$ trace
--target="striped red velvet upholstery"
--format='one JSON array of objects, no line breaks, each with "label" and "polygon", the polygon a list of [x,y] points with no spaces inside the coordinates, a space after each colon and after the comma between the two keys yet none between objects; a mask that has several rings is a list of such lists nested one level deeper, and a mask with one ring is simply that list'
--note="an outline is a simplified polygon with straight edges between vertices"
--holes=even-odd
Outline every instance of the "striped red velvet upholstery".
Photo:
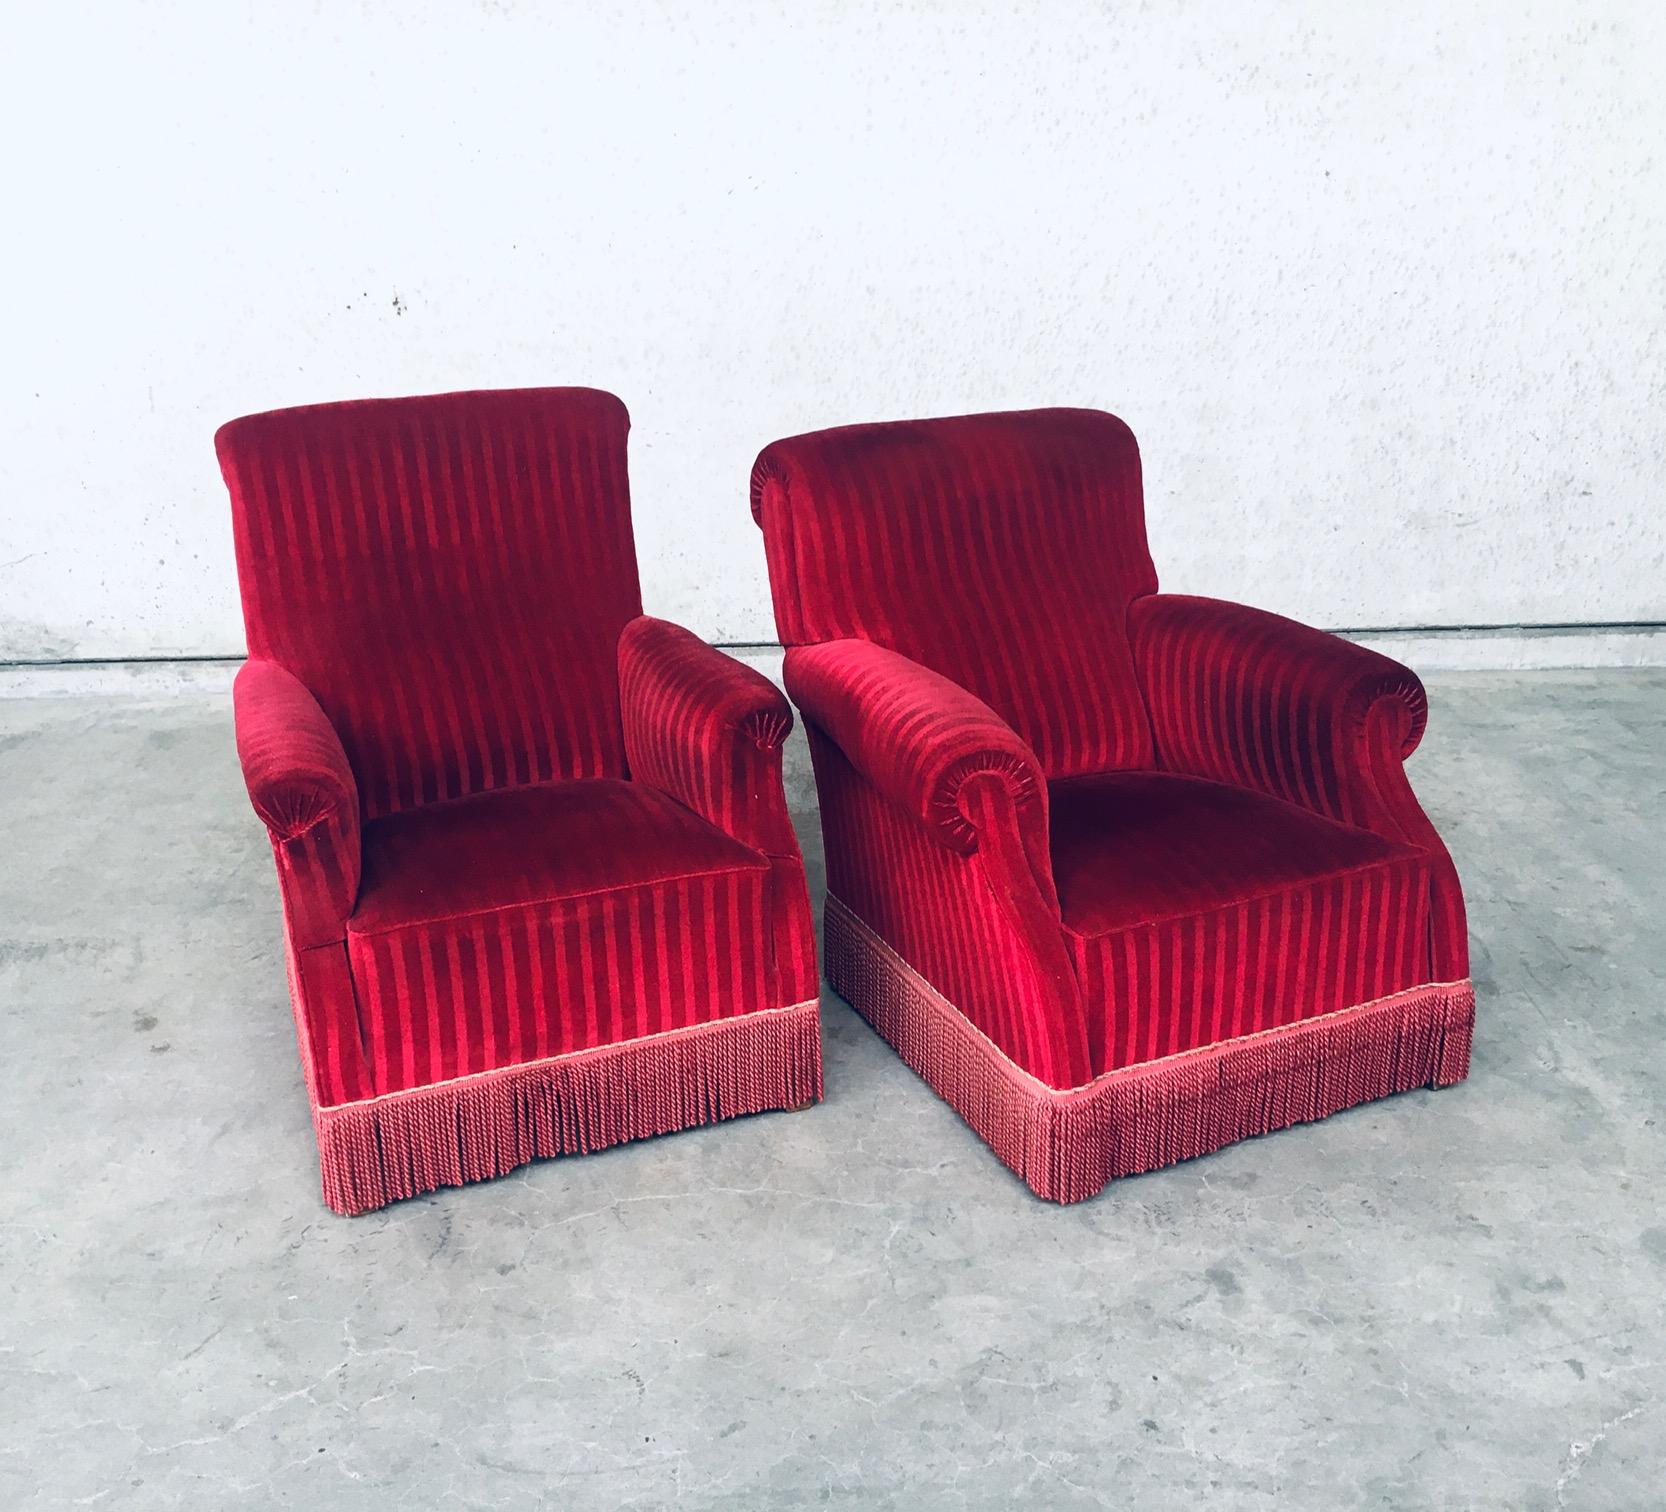
[{"label": "striped red velvet upholstery", "polygon": [[503,790],[383,817],[365,825],[363,885],[346,932],[377,1089],[387,1092],[645,1036],[727,1015],[779,1006],[771,1000],[765,858],[643,782],[589,778]]},{"label": "striped red velvet upholstery", "polygon": [[775,686],[727,657],[718,656],[692,633],[663,621],[643,616],[625,628],[619,651],[627,755],[633,776],[658,788],[765,856],[771,871],[767,889],[770,966],[775,978],[774,996],[784,1002],[809,1001],[820,997],[813,920],[802,858],[785,801],[782,777],[782,748],[793,723],[790,708]]},{"label": "striped red velvet upholstery", "polygon": [[1467,979],[1469,970],[1467,926],[1461,888],[1444,844],[1413,793],[1403,766],[1424,736],[1428,701],[1415,674],[1386,657],[1274,614],[1220,601],[1179,595],[1154,595],[1131,605],[1129,626],[1164,769],[1249,787],[1413,846],[1426,854],[1435,873],[1430,899],[1430,971],[1437,980]]},{"label": "striped red velvet upholstery", "polygon": [[[1080,991],[1056,921],[1036,901],[1026,880],[1004,876],[1003,857],[988,849],[966,856],[943,844],[853,767],[833,740],[812,724],[809,733],[824,831],[828,888],[929,980],[1019,1065],[1052,1086],[1075,1086],[1089,1079],[1092,1069]],[[972,811],[1004,830],[1014,827],[1010,807],[986,787]]]},{"label": "striped red velvet upholstery", "polygon": [[[1159,594],[1145,542],[1138,456],[1129,430],[1108,414],[1060,410],[853,427],[777,441],[753,470],[752,507],[764,530],[789,691],[807,718],[828,851],[828,975],[1039,1192],[1082,1197],[1108,1177],[1407,1086],[1458,1079],[1467,1065],[1471,1005],[1461,893],[1447,852],[1408,787],[1403,766],[1424,728],[1424,692],[1409,670],[1337,638],[1240,606]],[[1072,1104],[1091,1085],[1140,1070],[1139,1088]],[[961,1014],[977,1031],[972,1040],[944,1029],[943,1012]],[[1243,1080],[1256,1063],[1270,1080],[1258,1091]],[[1107,1129],[1108,1106],[1138,1127]]]},{"label": "striped red velvet upholstery", "polygon": [[855,638],[888,647],[938,672],[988,703],[1033,748],[1047,777],[1150,765],[1152,745],[1130,656],[1124,617],[1129,600],[1157,586],[1145,538],[1138,450],[1127,427],[1110,415],[1077,409],[847,427],[777,442],[761,453],[750,483],[754,516],[763,524],[779,634],[787,646]]},{"label": "striped red velvet upholstery", "polygon": [[340,940],[343,922],[351,911],[358,892],[361,868],[360,806],[357,783],[332,727],[311,694],[288,671],[274,662],[250,661],[239,671],[235,684],[237,750],[251,798],[273,844],[291,940],[301,948]]},{"label": "striped red velvet upholstery", "polygon": [[588,389],[550,389],[472,393],[308,406],[246,417],[223,426],[215,441],[234,506],[233,524],[250,657],[282,664],[319,701],[357,777],[365,818],[473,793],[555,778],[621,776],[625,769],[614,650],[623,626],[641,611],[626,474],[627,413],[616,397]]},{"label": "striped red velvet upholstery", "polygon": [[239,757],[277,858],[302,1050],[320,1143],[326,1199],[343,1212],[507,1169],[537,1155],[580,1150],[743,1112],[797,1105],[820,1095],[814,948],[803,868],[782,797],[780,759],[792,714],[778,690],[676,627],[641,617],[624,465],[628,420],[620,401],[598,391],[551,388],[324,405],[249,417],[222,428],[216,442],[229,488],[251,656],[234,686]]},{"label": "striped red velvet upholstery", "polygon": [[1428,930],[1431,864],[1425,853],[1243,788],[1156,773],[1116,773],[1055,784],[1051,817],[1054,869],[1066,939],[1082,988],[1093,1065],[1099,1072],[1150,1061],[1384,997],[1429,979]]}]

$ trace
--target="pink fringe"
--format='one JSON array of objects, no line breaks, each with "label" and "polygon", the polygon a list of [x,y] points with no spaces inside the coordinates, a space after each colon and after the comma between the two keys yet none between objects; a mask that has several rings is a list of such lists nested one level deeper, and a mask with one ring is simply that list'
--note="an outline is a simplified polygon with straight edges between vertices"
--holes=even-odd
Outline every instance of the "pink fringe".
[{"label": "pink fringe", "polygon": [[536,1159],[585,1152],[746,1114],[803,1106],[822,1097],[819,1004],[814,1002],[759,1012],[362,1101],[314,1109],[325,1203],[341,1214],[359,1214],[420,1193],[498,1176]]},{"label": "pink fringe", "polygon": [[1023,1071],[833,895],[826,900],[824,962],[828,980],[1038,1196],[1065,1204],[1092,1197],[1111,1180],[1202,1155],[1241,1139],[1312,1120],[1392,1093],[1459,1082],[1468,1075],[1475,998],[1470,981],[1423,985],[1378,1001],[1104,1075],[1077,1089],[1055,1090]]}]

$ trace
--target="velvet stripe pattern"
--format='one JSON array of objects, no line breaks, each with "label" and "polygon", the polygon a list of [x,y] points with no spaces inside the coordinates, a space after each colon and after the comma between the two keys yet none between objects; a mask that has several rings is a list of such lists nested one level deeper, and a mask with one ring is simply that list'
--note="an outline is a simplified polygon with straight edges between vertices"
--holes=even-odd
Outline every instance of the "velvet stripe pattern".
[{"label": "velvet stripe pattern", "polygon": [[238,750],[252,802],[271,839],[284,913],[294,1014],[329,1205],[346,1214],[555,1154],[576,1153],[739,1114],[801,1106],[821,1095],[814,942],[803,866],[781,794],[780,747],[792,723],[787,703],[768,683],[675,627],[641,617],[625,474],[626,411],[598,391],[548,389],[315,406],[232,421],[216,438],[229,489],[251,657],[234,686]]},{"label": "velvet stripe pattern", "polygon": [[685,629],[646,616],[627,626],[618,648],[627,755],[631,771],[765,856],[770,868],[767,893],[774,1000],[795,1002],[816,996],[819,985],[812,915],[803,864],[782,787],[782,750],[792,726],[792,710],[780,691],[761,674],[715,651]]},{"label": "velvet stripe pattern", "polygon": [[287,945],[290,958],[290,991],[309,1093],[315,1105],[347,1103],[375,1095],[376,1089],[356,1006],[356,995],[345,944],[340,942],[297,950],[290,935]]},{"label": "velvet stripe pattern", "polygon": [[1397,663],[1277,616],[1217,601],[1159,594],[1145,541],[1138,452],[1121,421],[1088,412],[1051,410],[844,428],[774,443],[761,454],[752,477],[752,509],[764,532],[789,690],[806,718],[820,795],[830,890],[825,938],[830,979],[1039,1193],[1073,1201],[1121,1175],[1413,1085],[1447,1085],[1465,1075],[1473,1009],[1461,891],[1449,855],[1404,775],[1428,716],[1422,684]]},{"label": "velvet stripe pattern", "polygon": [[1422,740],[1428,717],[1426,692],[1414,673],[1391,659],[1276,615],[1232,603],[1181,595],[1156,595],[1133,604],[1130,617],[1136,661],[1164,770],[1193,774],[1262,791],[1348,824],[1413,844],[1432,857],[1430,933],[1435,973],[1452,980],[1469,974],[1467,927],[1461,888],[1446,848],[1409,786],[1403,766]]},{"label": "velvet stripe pattern", "polygon": [[555,778],[623,775],[624,761],[614,653],[620,631],[641,611],[626,475],[627,414],[616,398],[593,390],[556,389],[471,393],[302,407],[233,421],[215,440],[232,500],[234,532],[250,655],[286,666],[317,700],[346,749],[367,818],[476,792]]},{"label": "velvet stripe pattern", "polygon": [[827,855],[829,892],[854,908],[1015,1063],[1050,1086],[1069,1087],[1089,1079],[1092,1067],[1080,993],[1055,922],[1050,926],[1014,909],[992,884],[984,856],[963,855],[938,842],[914,817],[886,798],[853,767],[838,746],[813,723],[808,726]]},{"label": "velvet stripe pattern", "polygon": [[788,690],[815,713],[820,726],[884,794],[933,830],[942,843],[966,855],[977,848],[977,830],[964,800],[969,779],[983,773],[994,777],[1009,790],[1030,853],[1041,871],[1046,870],[1047,788],[1037,756],[993,710],[948,679],[896,653],[860,640],[840,640],[809,647],[789,648],[784,662]]},{"label": "velvet stripe pattern", "polygon": [[1387,997],[1432,979],[1427,940],[1430,871],[1426,861],[1396,861],[1273,893],[1224,909],[1089,937],[1066,932],[1082,989],[1096,1073],[1151,1061]]},{"label": "velvet stripe pattern", "polygon": [[1156,587],[1144,530],[1138,448],[1123,422],[1095,411],[1063,410],[847,427],[774,442],[760,455],[751,478],[753,512],[763,525],[778,627],[787,646],[843,639],[871,640],[941,674],[990,705],[1036,753],[1047,777],[1150,765],[1151,739],[1134,676],[1124,621],[1129,600]]},{"label": "velvet stripe pattern", "polygon": [[252,803],[271,837],[290,934],[303,947],[341,938],[343,924],[355,901],[360,881],[360,816],[357,784],[337,737],[312,695],[287,671],[271,662],[250,661],[239,671],[233,686],[235,736]]},{"label": "velvet stripe pattern", "polygon": [[376,1091],[386,1093],[772,1007],[765,899],[766,872],[727,871],[366,934],[348,932],[348,951],[366,1025]]},{"label": "velvet stripe pattern", "polygon": [[1427,698],[1417,677],[1391,659],[1276,615],[1220,601],[1164,593],[1137,602],[1130,612],[1137,664],[1154,725],[1163,768],[1266,792],[1346,823],[1370,828],[1379,806],[1359,749],[1379,732],[1368,723],[1369,712],[1383,699],[1392,704],[1394,753],[1401,762],[1415,750],[1427,722]]}]

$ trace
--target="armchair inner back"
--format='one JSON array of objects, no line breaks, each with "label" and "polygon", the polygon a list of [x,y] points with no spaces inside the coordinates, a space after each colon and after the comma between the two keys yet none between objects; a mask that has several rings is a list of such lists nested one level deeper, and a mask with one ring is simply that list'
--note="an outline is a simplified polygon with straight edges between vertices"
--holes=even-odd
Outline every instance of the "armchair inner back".
[{"label": "armchair inner back", "polygon": [[1089,410],[1053,409],[845,427],[778,441],[761,453],[752,476],[752,507],[766,537],[778,630],[787,646],[849,637],[874,641],[936,670],[981,697],[1029,741],[1049,778],[1151,765],[1152,738],[1129,649],[1125,615],[1130,601],[1157,588],[1145,532],[1139,455],[1131,431],[1114,416]]},{"label": "armchair inner back", "polygon": [[619,632],[641,610],[625,462],[629,417],[618,399],[597,390],[568,388],[466,393],[309,406],[245,417],[222,427],[215,442],[233,503],[236,553],[250,655],[280,662],[313,693],[341,736],[368,818],[468,794],[551,779],[624,775],[616,655]]}]

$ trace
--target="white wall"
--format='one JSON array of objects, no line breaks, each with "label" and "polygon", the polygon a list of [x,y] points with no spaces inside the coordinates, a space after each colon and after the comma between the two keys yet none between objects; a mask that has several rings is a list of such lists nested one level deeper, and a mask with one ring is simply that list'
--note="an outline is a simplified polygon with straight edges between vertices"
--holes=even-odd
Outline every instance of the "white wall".
[{"label": "white wall", "polygon": [[226,509],[209,442],[217,422],[254,409],[332,398],[495,385],[587,382],[617,391],[634,411],[633,473],[646,602],[723,642],[772,639],[761,549],[744,502],[750,459],[774,435],[845,421],[1050,403],[1099,404],[1126,417],[1144,442],[1153,542],[1167,586],[1249,599],[1332,627],[1666,620],[1662,314],[1666,307],[1666,10],[1655,4],[1450,0],[1425,6],[1199,3],[553,5],[176,2],[38,6],[13,14],[0,116],[10,159],[0,449],[0,659],[232,654],[242,648]]}]

